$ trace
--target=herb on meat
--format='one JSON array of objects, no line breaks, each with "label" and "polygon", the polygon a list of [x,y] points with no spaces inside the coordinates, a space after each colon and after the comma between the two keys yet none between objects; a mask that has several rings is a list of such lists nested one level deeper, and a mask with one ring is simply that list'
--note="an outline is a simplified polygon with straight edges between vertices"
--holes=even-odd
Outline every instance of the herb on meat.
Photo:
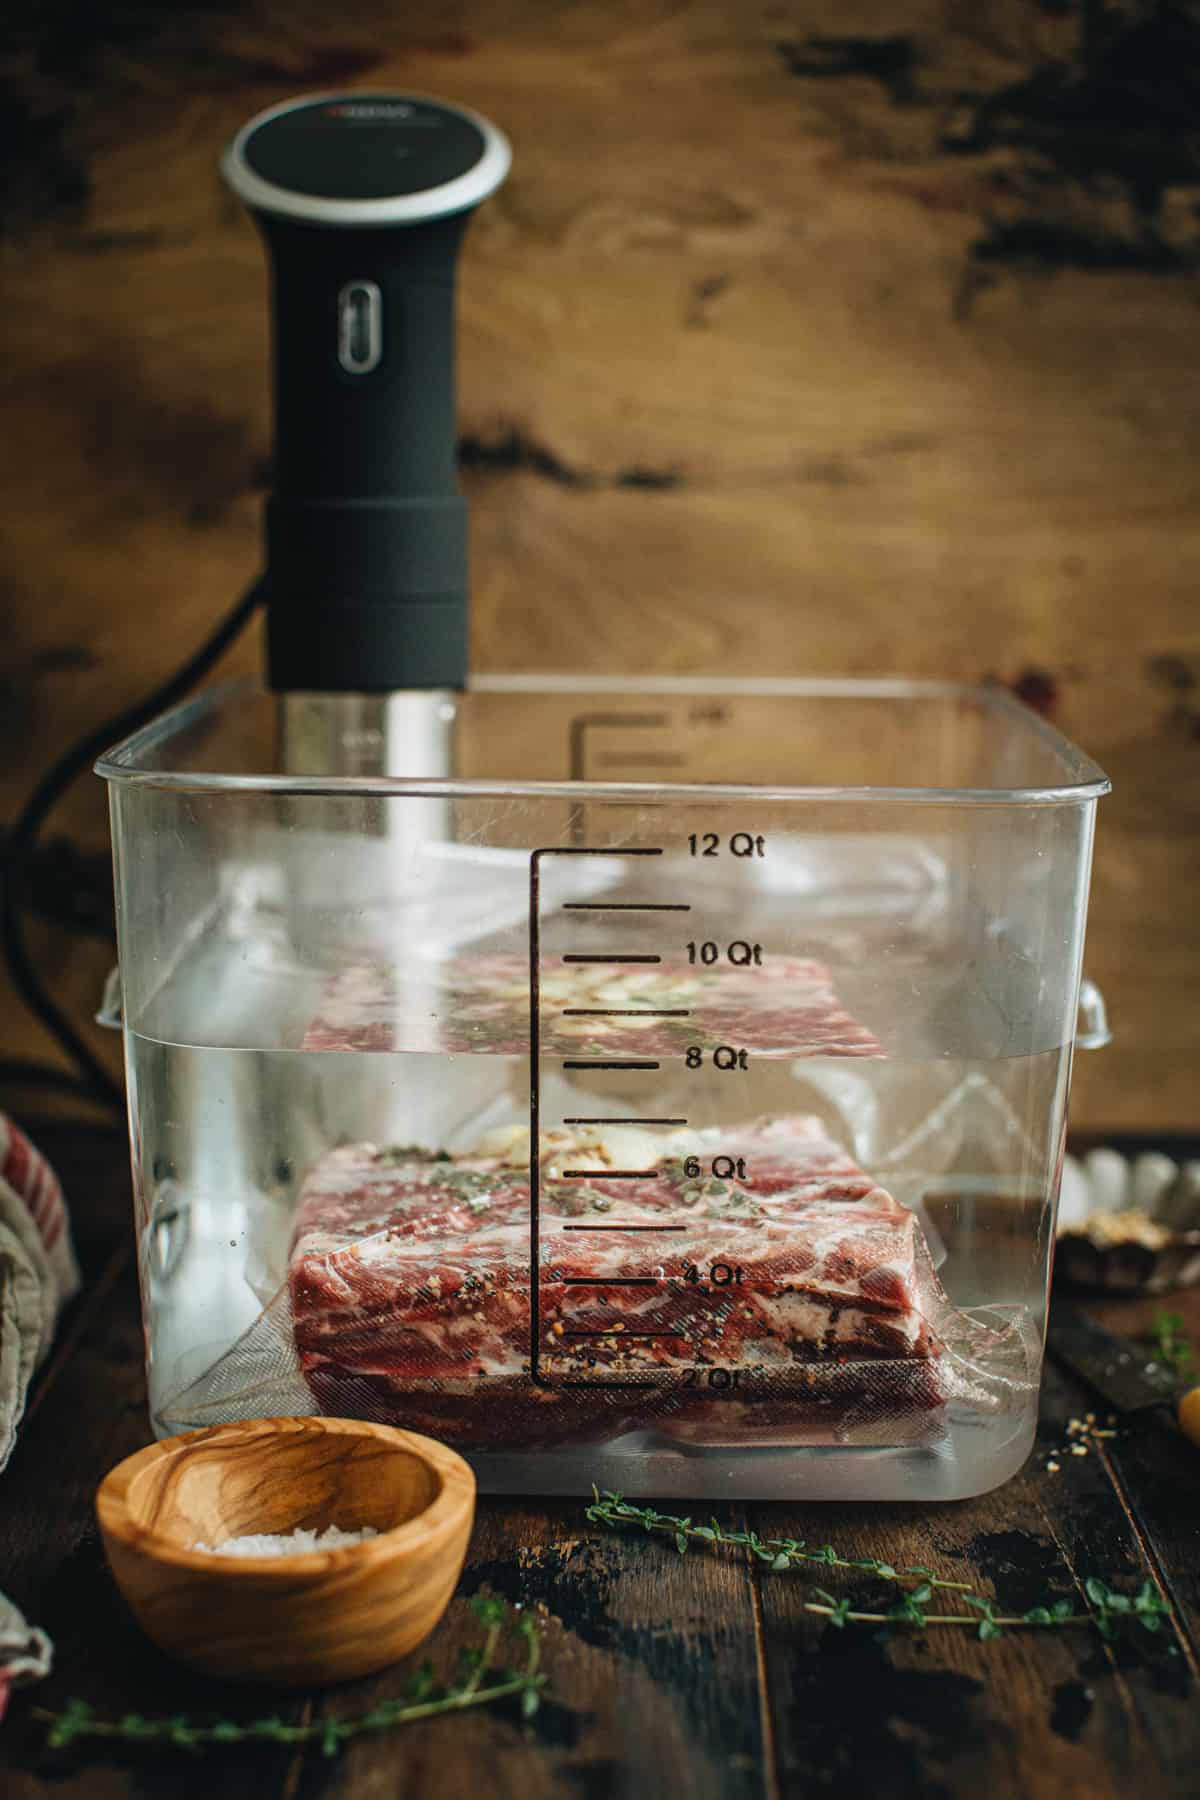
[{"label": "herb on meat", "polygon": [[464,1168],[455,1168],[438,1177],[438,1185],[455,1198],[467,1201],[479,1196],[490,1196],[495,1193],[496,1174]]},{"label": "herb on meat", "polygon": [[449,1162],[453,1160],[450,1153],[444,1149],[433,1150],[419,1145],[392,1145],[381,1149],[377,1153],[376,1161],[384,1164],[433,1163]]}]

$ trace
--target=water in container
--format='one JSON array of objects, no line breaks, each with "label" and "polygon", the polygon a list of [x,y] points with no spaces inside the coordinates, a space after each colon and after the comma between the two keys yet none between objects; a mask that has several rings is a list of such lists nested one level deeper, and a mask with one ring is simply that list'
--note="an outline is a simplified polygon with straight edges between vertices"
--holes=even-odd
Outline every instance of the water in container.
[{"label": "water in container", "polygon": [[1102,1018],[1076,1029],[1093,819],[1104,776],[1064,739],[1002,693],[898,682],[563,681],[494,678],[437,704],[455,775],[382,773],[366,752],[352,775],[304,775],[266,693],[242,686],[186,706],[108,755],[139,1259],[153,1424],[159,1434],[261,1414],[319,1412],[381,1420],[433,1433],[464,1450],[491,1491],[719,1497],[957,1498],[993,1487],[1018,1469],[1032,1444],[1073,1048],[1102,1036]]}]

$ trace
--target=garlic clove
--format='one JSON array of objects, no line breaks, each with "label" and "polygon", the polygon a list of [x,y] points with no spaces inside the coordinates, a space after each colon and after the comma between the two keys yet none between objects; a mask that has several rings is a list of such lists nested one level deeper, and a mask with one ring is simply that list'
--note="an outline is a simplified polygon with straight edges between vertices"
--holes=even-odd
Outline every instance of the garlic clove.
[{"label": "garlic clove", "polygon": [[1108,1148],[1100,1148],[1090,1152],[1084,1159],[1083,1165],[1088,1184],[1090,1202],[1088,1210],[1090,1214],[1119,1212],[1129,1205],[1130,1170],[1127,1160],[1116,1151]]},{"label": "garlic clove", "polygon": [[1157,1216],[1161,1204],[1179,1172],[1177,1164],[1168,1156],[1159,1152],[1147,1152],[1138,1156],[1133,1163],[1130,1182],[1130,1203],[1133,1208],[1144,1211],[1152,1216]]},{"label": "garlic clove", "polygon": [[663,984],[666,978],[656,968],[631,972],[622,978],[622,984],[629,993],[636,994]]},{"label": "garlic clove", "polygon": [[1074,1156],[1067,1156],[1064,1161],[1057,1214],[1057,1232],[1084,1230],[1091,1205],[1088,1181],[1084,1168]]},{"label": "garlic clove", "polygon": [[597,1038],[611,1035],[610,1021],[587,1018],[565,1018],[554,1023],[554,1036],[561,1038]]},{"label": "garlic clove", "polygon": [[1174,1230],[1181,1231],[1200,1229],[1200,1160],[1186,1163],[1179,1171],[1169,1190],[1162,1198],[1156,1211],[1160,1220]]},{"label": "garlic clove", "polygon": [[623,978],[607,980],[596,986],[593,991],[594,998],[600,1003],[606,1005],[620,1005],[628,1003],[632,990]]}]

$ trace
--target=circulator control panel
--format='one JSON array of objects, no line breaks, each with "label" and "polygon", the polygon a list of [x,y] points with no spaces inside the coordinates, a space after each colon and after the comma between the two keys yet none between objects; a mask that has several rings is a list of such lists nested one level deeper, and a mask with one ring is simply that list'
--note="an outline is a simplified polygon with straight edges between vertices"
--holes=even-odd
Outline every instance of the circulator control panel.
[{"label": "circulator control panel", "polygon": [[503,179],[511,160],[507,140],[485,119],[464,109],[420,97],[393,93],[326,94],[290,102],[256,116],[236,137],[225,159],[225,174],[236,191],[252,208],[328,224],[391,224],[441,216],[479,204]]}]

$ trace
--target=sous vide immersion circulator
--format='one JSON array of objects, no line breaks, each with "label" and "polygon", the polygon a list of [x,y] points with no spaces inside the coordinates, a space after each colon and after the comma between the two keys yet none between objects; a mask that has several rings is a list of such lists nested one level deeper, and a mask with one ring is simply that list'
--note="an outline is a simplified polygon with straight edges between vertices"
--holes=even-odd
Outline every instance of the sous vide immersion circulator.
[{"label": "sous vide immersion circulator", "polygon": [[725,1499],[956,1499],[992,1488],[1019,1469],[1033,1446],[1067,1093],[1074,1048],[1103,1040],[1078,1012],[1094,807],[1109,785],[1094,763],[1005,694],[937,681],[467,675],[465,515],[455,484],[453,301],[456,254],[468,212],[505,174],[508,148],[484,121],[428,100],[361,94],[294,102],[247,125],[225,166],[263,229],[273,276],[277,465],[267,522],[268,685],[213,690],[138,731],[97,762],[111,795],[122,1008],[152,1421],[160,1434],[281,1413],[365,1417],[443,1438],[469,1456],[484,1491]]},{"label": "sous vide immersion circulator", "polygon": [[267,680],[278,695],[282,767],[316,774],[450,774],[455,692],[466,685],[468,661],[467,516],[455,475],[455,293],[458,253],[471,212],[505,180],[512,154],[504,134],[478,114],[432,99],[395,93],[350,92],[297,98],[259,114],[239,131],[223,159],[224,174],[262,229],[270,265],[273,338],[274,476],[266,511]]}]

